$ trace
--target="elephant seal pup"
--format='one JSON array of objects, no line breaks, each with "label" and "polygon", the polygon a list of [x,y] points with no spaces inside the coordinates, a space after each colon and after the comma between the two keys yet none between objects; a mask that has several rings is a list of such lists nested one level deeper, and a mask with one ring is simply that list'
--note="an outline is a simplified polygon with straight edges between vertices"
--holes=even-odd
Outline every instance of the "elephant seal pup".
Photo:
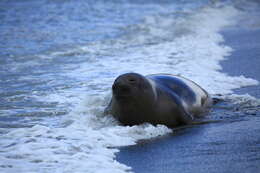
[{"label": "elephant seal pup", "polygon": [[114,82],[112,89],[113,95],[109,105],[106,109],[106,112],[113,115],[118,121],[124,125],[135,125],[147,122],[154,125],[159,124],[163,124],[169,127],[175,127],[181,125],[186,125],[191,124],[194,119],[195,118],[200,116],[207,111],[212,104],[212,100],[207,92],[195,83],[182,77],[166,74],[156,74],[145,76],[135,73],[127,73],[119,76]]}]

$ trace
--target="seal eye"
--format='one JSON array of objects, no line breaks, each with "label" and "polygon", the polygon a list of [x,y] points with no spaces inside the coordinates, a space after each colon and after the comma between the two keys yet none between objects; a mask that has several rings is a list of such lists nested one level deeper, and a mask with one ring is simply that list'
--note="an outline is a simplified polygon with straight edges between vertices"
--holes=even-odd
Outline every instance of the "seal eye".
[{"label": "seal eye", "polygon": [[137,79],[131,78],[127,80],[131,83],[135,83],[137,81],[135,80]]}]

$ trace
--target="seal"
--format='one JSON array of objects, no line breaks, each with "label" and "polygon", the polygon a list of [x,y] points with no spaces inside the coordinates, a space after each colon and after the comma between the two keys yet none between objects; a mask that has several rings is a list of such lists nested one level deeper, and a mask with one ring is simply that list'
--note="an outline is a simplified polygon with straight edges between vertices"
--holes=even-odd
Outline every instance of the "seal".
[{"label": "seal", "polygon": [[170,127],[174,127],[182,125],[187,125],[192,123],[194,119],[202,116],[207,112],[212,104],[212,99],[208,93],[196,83],[188,79],[178,76],[167,74],[155,74],[144,76],[137,73],[126,73],[116,78],[112,87],[112,98],[105,112],[113,115],[118,121],[124,125],[138,125],[146,122],[154,125],[158,124],[162,124]]}]

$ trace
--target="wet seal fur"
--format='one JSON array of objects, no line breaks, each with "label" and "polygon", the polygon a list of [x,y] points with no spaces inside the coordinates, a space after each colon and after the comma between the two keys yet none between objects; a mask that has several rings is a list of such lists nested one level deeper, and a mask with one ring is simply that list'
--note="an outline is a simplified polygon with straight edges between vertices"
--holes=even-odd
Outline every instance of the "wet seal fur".
[{"label": "wet seal fur", "polygon": [[212,99],[206,91],[198,85],[192,81],[182,77],[168,74],[156,74],[145,76],[135,73],[127,73],[119,76],[114,82],[112,88],[113,96],[105,112],[113,115],[118,121],[124,125],[135,125],[147,122],[155,125],[158,124],[163,124],[169,127],[174,127],[182,125],[188,125],[192,123],[194,119],[203,115],[207,112],[212,104]]}]

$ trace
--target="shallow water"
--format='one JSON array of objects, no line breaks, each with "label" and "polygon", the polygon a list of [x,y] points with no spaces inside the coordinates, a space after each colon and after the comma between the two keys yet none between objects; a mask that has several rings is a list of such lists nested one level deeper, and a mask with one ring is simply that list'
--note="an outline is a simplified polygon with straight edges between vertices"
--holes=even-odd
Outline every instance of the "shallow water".
[{"label": "shallow water", "polygon": [[[123,73],[132,71],[144,74],[157,73],[166,73],[179,74],[195,81],[212,94],[221,94],[232,108],[235,103],[240,110],[244,110],[243,105],[248,104],[254,111],[259,109],[259,100],[246,95],[232,95],[232,90],[241,87],[257,85],[258,81],[251,76],[230,76],[221,71],[220,61],[228,57],[232,52],[232,48],[225,44],[223,37],[220,32],[223,28],[236,25],[248,13],[257,13],[257,5],[253,2],[215,2],[203,0],[194,2],[184,1],[173,2],[169,1],[140,1],[136,0],[120,1],[53,1],[43,0],[22,2],[14,1],[0,1],[0,64],[0,133],[1,137],[0,148],[0,172],[105,172],[125,172],[131,169],[127,166],[115,161],[115,154],[120,146],[134,145],[138,140],[149,139],[170,133],[173,131],[162,125],[157,127],[147,124],[130,127],[121,127],[111,116],[103,116],[103,111],[109,100],[111,84],[116,76]],[[219,114],[212,114],[212,119],[220,119]]]}]

